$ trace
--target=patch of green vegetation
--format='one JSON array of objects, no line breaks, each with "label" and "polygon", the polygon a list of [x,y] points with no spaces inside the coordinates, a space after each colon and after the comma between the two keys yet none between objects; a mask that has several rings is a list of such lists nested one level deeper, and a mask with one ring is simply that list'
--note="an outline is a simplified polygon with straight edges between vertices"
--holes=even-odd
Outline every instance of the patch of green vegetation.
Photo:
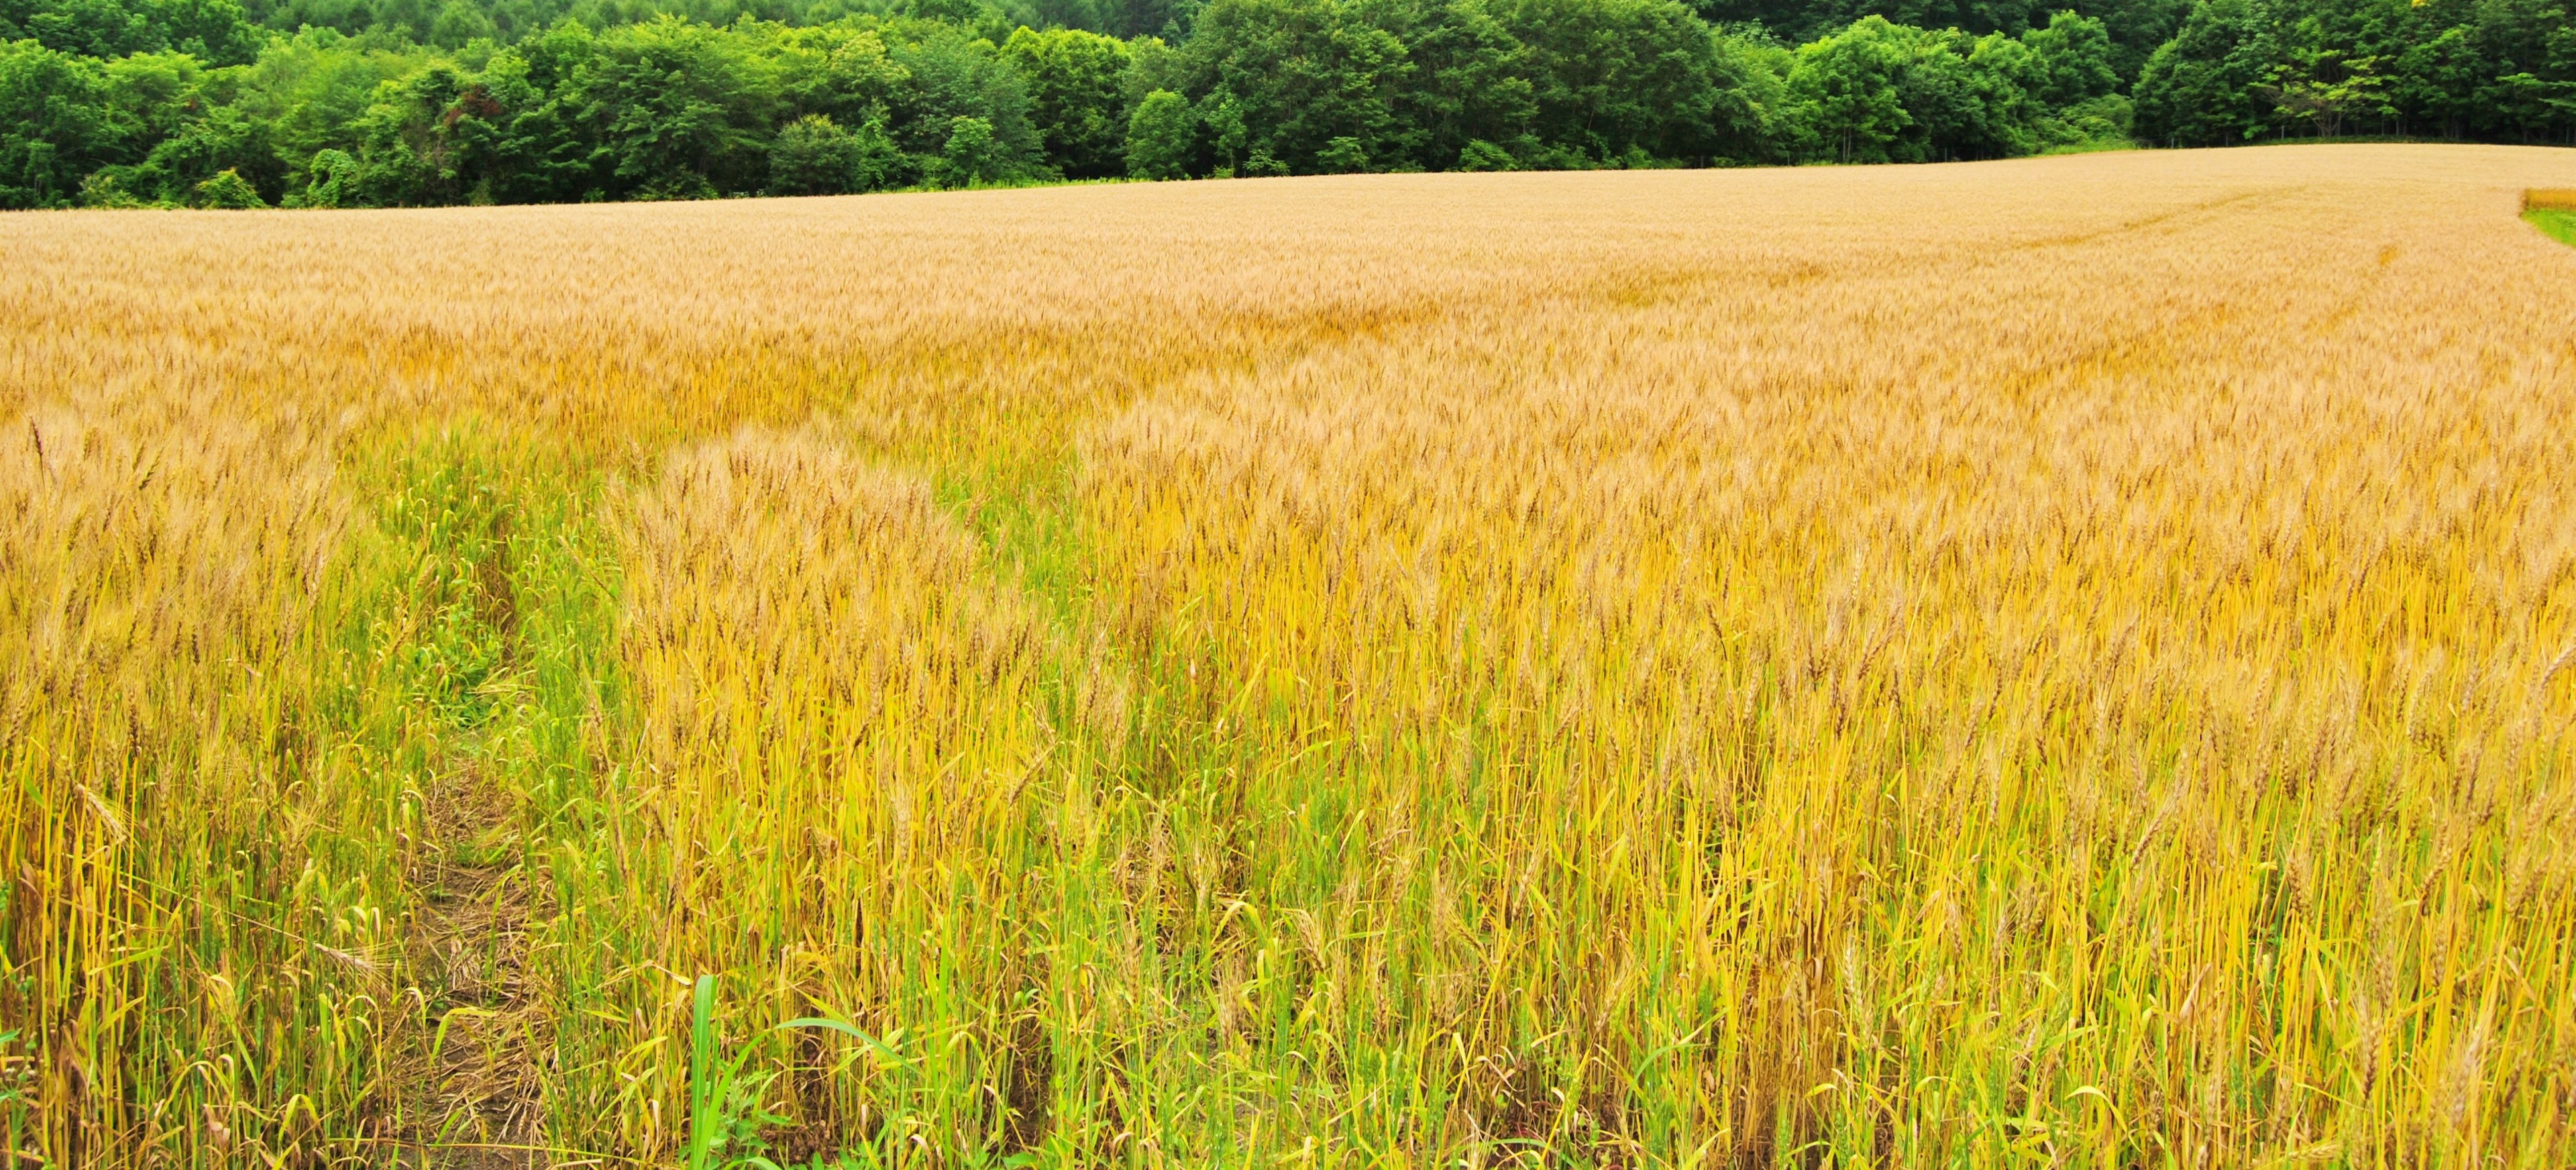
[{"label": "patch of green vegetation", "polygon": [[2524,218],[2544,233],[2564,244],[2576,247],[2576,210],[2558,209],[2532,209],[2524,212]]},{"label": "patch of green vegetation", "polygon": [[[593,742],[618,705],[614,650],[618,557],[597,522],[600,482],[564,450],[489,419],[469,419],[364,437],[346,451],[341,477],[373,522],[356,530],[331,580],[342,601],[331,610],[343,670],[330,705],[338,765],[373,780],[376,797],[396,809],[390,830],[370,840],[380,886],[399,890],[397,972],[413,1015],[386,1022],[394,1131],[430,1145],[468,1138],[491,1118],[540,1107],[530,1097],[482,1098],[458,1086],[529,1083],[529,1062],[554,1058],[545,1048],[509,1039],[553,1030],[539,1022],[601,1008],[598,989],[530,959],[563,952],[599,933],[581,859],[594,849],[610,787],[594,770]],[[574,1056],[588,1057],[575,1033],[564,1041]],[[576,1077],[564,1092],[596,1087]]]},{"label": "patch of green vegetation", "polygon": [[2136,142],[2126,137],[2084,139],[2077,142],[2050,147],[2040,152],[2044,155],[2062,155],[2134,150],[2141,149]]}]

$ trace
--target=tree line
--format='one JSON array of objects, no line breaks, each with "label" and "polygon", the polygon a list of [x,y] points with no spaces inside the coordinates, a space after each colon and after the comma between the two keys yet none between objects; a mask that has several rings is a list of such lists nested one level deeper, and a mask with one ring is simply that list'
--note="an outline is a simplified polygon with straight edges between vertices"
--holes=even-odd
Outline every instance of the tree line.
[{"label": "tree line", "polygon": [[2208,145],[2316,135],[2387,134],[2518,142],[2576,142],[2576,27],[2556,0],[2075,0],[1812,0],[1152,0],[474,0],[121,0],[0,0],[0,206],[407,206],[812,194],[1090,179],[1976,159],[2125,144]]}]

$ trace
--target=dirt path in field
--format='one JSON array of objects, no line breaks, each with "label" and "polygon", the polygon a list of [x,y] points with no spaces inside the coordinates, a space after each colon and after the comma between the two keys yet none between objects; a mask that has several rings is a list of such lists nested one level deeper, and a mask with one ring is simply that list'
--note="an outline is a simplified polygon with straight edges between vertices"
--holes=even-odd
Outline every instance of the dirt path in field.
[{"label": "dirt path in field", "polygon": [[553,1045],[551,1021],[530,983],[530,923],[541,919],[548,890],[529,877],[520,833],[524,799],[506,781],[515,710],[508,681],[525,659],[509,562],[509,511],[487,517],[488,528],[463,545],[464,570],[442,616],[471,630],[470,641],[499,647],[500,663],[476,703],[436,705],[439,746],[423,790],[423,844],[404,876],[415,897],[404,943],[422,1016],[403,1061],[402,1135],[409,1165],[485,1169],[544,1166],[547,1130],[541,1064]]},{"label": "dirt path in field", "polygon": [[403,1103],[409,1131],[404,1134],[427,1166],[484,1168],[544,1166],[545,1127],[539,1059],[551,1046],[550,1030],[527,983],[529,925],[538,893],[518,859],[515,803],[474,766],[452,771],[427,798],[431,845],[408,878],[420,897],[405,940],[426,1020],[414,1053],[413,1098]]}]

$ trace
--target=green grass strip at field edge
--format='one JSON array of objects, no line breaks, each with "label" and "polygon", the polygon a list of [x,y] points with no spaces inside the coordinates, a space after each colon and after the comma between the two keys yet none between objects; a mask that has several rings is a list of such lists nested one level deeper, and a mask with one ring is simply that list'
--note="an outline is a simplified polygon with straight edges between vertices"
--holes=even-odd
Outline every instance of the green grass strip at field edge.
[{"label": "green grass strip at field edge", "polygon": [[2522,217],[2545,234],[2564,244],[2576,247],[2576,210],[2540,208],[2525,211]]}]

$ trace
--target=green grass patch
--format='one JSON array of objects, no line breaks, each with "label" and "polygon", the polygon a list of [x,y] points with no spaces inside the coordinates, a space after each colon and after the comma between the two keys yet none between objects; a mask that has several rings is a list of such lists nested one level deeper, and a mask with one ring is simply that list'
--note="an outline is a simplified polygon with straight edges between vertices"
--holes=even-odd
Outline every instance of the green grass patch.
[{"label": "green grass patch", "polygon": [[2137,150],[2141,148],[2138,143],[2126,137],[2111,137],[2090,139],[2049,147],[2039,152],[2042,156],[2049,156]]},{"label": "green grass patch", "polygon": [[2537,208],[2524,212],[2523,218],[2544,233],[2564,244],[2576,247],[2576,210]]}]

